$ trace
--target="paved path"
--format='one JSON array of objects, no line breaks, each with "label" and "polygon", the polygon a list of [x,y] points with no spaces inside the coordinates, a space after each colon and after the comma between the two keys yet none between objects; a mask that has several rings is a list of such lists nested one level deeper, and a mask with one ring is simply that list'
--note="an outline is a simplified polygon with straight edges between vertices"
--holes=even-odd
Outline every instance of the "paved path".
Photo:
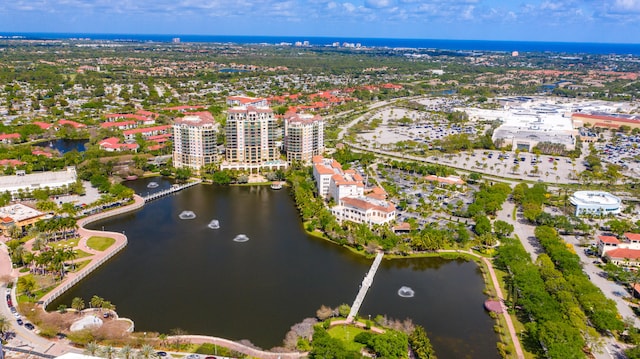
[{"label": "paved path", "polygon": [[233,350],[252,357],[264,359],[297,359],[306,357],[308,353],[294,352],[270,352],[257,349],[223,338],[197,335],[188,335],[184,336],[177,336],[169,337],[168,340],[175,338],[179,338],[182,340],[188,341],[193,344],[197,344],[210,343]]},{"label": "paved path", "polygon": [[497,219],[504,221],[513,225],[514,227],[514,234],[517,235],[520,241],[524,247],[527,253],[529,253],[533,262],[537,260],[538,255],[544,252],[538,240],[535,236],[535,226],[531,225],[517,210],[515,219],[513,216],[513,211],[516,205],[513,201],[507,199],[503,205],[501,210],[497,212]]}]

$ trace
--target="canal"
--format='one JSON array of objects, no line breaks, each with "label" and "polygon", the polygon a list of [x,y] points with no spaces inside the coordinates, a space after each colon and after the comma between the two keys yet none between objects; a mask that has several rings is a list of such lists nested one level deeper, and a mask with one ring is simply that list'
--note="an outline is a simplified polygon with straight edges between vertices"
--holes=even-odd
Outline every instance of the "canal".
[{"label": "canal", "polygon": [[[337,245],[305,235],[295,205],[285,189],[277,191],[266,186],[240,187],[223,187],[199,185],[148,204],[141,210],[92,224],[92,228],[123,232],[128,236],[129,244],[121,253],[49,306],[50,311],[62,304],[69,306],[73,297],[83,297],[87,303],[92,295],[98,295],[115,304],[120,315],[134,320],[137,331],[168,333],[178,327],[188,333],[220,336],[235,340],[246,339],[263,348],[280,346],[286,333],[292,325],[312,316],[321,305],[336,307],[343,303],[351,304],[372,261],[353,254]],[[425,327],[440,358],[498,358],[492,320],[483,310],[484,295],[482,275],[474,263],[433,258],[384,260],[360,311],[362,317],[382,315],[402,320],[408,318]],[[140,194],[170,187],[169,181],[157,178],[126,182]],[[411,287],[416,294],[410,298],[398,296],[398,289],[403,286]],[[192,219],[180,219],[179,214],[191,210],[196,216]],[[219,230],[206,227],[214,218],[220,222]],[[240,233],[250,238],[245,243],[232,240]],[[152,181],[159,184],[155,189],[146,187]]]}]

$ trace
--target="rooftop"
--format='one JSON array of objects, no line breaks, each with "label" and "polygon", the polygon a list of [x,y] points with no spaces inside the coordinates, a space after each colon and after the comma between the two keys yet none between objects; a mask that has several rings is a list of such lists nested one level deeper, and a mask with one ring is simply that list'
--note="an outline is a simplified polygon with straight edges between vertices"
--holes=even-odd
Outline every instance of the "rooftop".
[{"label": "rooftop", "polygon": [[0,218],[10,218],[17,222],[36,217],[43,215],[45,214],[35,209],[22,204],[15,204],[3,207],[0,207]]}]

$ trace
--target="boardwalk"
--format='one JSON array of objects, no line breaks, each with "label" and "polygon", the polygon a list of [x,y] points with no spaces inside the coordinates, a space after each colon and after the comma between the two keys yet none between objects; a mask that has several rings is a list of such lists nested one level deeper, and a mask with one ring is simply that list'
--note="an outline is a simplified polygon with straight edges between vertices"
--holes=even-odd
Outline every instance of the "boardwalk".
[{"label": "boardwalk", "polygon": [[195,180],[195,181],[180,185],[174,185],[170,188],[165,190],[153,193],[142,197],[146,203],[147,202],[167,196],[174,193],[201,183],[201,180]]},{"label": "boardwalk", "polygon": [[349,314],[347,318],[347,322],[352,322],[357,314],[370,286],[371,286],[376,273],[379,266],[384,255],[384,252],[379,252],[376,256],[373,263],[364,279],[360,287],[360,289],[352,306]]}]

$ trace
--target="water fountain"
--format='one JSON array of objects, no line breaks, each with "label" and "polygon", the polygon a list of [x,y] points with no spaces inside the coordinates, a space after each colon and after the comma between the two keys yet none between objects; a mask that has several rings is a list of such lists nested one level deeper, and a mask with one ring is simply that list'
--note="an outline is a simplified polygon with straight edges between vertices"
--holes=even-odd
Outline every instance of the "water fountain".
[{"label": "water fountain", "polygon": [[159,187],[159,184],[156,182],[151,182],[147,184],[147,188],[151,188],[150,189]]},{"label": "water fountain", "polygon": [[220,228],[219,221],[220,220],[214,219],[206,226],[211,229],[218,229]]},{"label": "water fountain", "polygon": [[245,242],[249,240],[249,236],[248,238],[245,234],[239,234],[232,240],[235,242]]},{"label": "water fountain", "polygon": [[184,220],[187,219],[194,219],[196,218],[196,214],[192,211],[183,211],[179,214],[179,218]]},{"label": "water fountain", "polygon": [[398,291],[398,295],[404,298],[410,298],[414,297],[415,293],[413,289],[409,287],[405,286],[402,286]]}]

